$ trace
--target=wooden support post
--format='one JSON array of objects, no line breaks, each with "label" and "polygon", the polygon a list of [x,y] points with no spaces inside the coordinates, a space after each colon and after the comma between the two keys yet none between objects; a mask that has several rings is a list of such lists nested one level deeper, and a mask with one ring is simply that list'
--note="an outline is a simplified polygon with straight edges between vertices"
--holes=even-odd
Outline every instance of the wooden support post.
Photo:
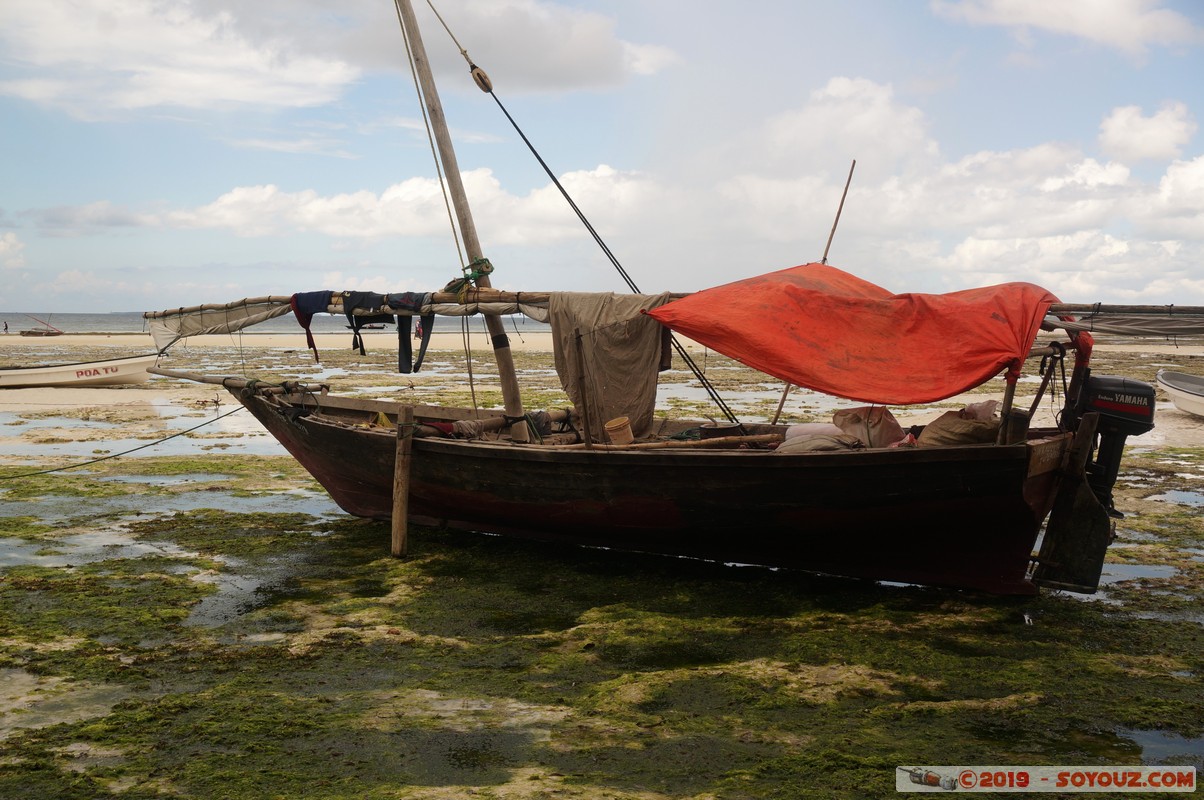
[{"label": "wooden support post", "polygon": [[1011,443],[1005,440],[1009,430],[1008,420],[1012,412],[1016,387],[1016,382],[1009,379],[1005,386],[1004,398],[1000,412],[1001,421],[1001,425],[997,435],[997,444],[1008,444]]},{"label": "wooden support post", "polygon": [[397,423],[395,468],[394,472],[391,523],[391,556],[399,558],[405,557],[407,553],[409,495],[410,489],[411,455],[414,426],[414,407],[409,405],[404,405],[399,408]]},{"label": "wooden support post", "polygon": [[784,387],[783,392],[775,413],[771,421],[771,424],[777,425],[788,396],[793,387],[791,383],[787,382]]},{"label": "wooden support post", "polygon": [[582,336],[580,328],[574,328],[574,337],[578,366],[578,373],[576,377],[577,387],[580,398],[580,405],[582,413],[582,433],[586,449],[592,449],[593,443],[590,428],[592,413],[588,401],[588,393],[585,375],[585,364],[582,341]]}]

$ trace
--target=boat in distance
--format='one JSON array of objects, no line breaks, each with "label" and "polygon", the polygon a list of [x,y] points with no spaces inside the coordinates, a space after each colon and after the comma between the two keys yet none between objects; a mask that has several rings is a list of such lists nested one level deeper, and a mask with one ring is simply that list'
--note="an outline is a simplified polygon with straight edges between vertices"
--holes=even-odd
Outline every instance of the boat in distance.
[{"label": "boat in distance", "polygon": [[159,357],[157,353],[148,354],[84,362],[23,366],[0,367],[0,389],[8,388],[61,387],[69,388],[82,387],[102,387],[144,383],[151,377],[146,368],[154,366]]},{"label": "boat in distance", "polygon": [[1200,417],[1204,417],[1204,376],[1200,376],[1171,370],[1161,369],[1156,376],[1157,385],[1168,395],[1176,409]]},{"label": "boat in distance", "polygon": [[[20,330],[19,335],[27,337],[50,337],[63,335],[63,331],[46,321],[34,316],[26,314],[25,315],[39,323],[38,327]],[[5,325],[5,332],[7,332],[7,322]]]}]

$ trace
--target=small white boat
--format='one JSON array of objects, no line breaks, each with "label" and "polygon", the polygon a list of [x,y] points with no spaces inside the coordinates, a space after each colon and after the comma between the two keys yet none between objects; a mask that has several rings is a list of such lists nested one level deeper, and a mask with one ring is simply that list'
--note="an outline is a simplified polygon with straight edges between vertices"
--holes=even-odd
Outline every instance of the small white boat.
[{"label": "small white boat", "polygon": [[150,354],[86,362],[76,362],[59,364],[15,367],[0,367],[0,388],[61,387],[95,387],[142,383],[150,378],[147,368],[153,366],[158,358],[158,354]]},{"label": "small white boat", "polygon": [[1198,416],[1204,417],[1204,377],[1180,372],[1165,370],[1159,370],[1156,377],[1158,386],[1169,396],[1174,405],[1178,410]]}]

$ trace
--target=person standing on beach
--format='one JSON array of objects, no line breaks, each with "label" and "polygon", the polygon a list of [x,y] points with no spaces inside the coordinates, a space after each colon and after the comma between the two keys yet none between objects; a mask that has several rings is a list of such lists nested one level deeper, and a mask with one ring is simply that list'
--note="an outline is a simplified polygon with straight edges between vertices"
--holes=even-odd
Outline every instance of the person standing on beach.
[{"label": "person standing on beach", "polygon": [[8,334],[9,330],[8,329],[8,324],[6,320],[4,323],[4,334]]}]

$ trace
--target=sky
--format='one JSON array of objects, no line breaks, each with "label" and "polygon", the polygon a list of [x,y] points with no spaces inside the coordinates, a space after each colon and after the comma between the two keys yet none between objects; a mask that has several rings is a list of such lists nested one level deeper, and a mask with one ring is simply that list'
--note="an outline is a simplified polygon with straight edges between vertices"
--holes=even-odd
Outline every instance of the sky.
[{"label": "sky", "polygon": [[[692,291],[820,259],[894,292],[945,292],[1011,281],[1035,282],[1068,303],[1204,305],[1204,6],[1195,0],[741,0],[434,0],[441,24],[425,0],[414,1],[494,287],[524,291],[627,291],[627,286],[523,142],[525,136],[641,292]],[[461,274],[463,258],[453,236],[394,6],[384,0],[43,0],[0,4],[0,311],[144,311],[314,290],[434,291]],[[460,48],[491,77],[496,97],[523,130],[516,133],[494,99],[475,87]]]}]

